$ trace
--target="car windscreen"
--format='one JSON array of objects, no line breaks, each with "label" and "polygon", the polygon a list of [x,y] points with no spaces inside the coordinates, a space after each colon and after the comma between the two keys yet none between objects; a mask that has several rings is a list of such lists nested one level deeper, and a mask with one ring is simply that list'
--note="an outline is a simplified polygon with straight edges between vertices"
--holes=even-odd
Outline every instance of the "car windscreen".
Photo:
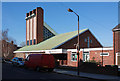
[{"label": "car windscreen", "polygon": [[23,59],[22,58],[18,58],[19,61],[23,61]]}]

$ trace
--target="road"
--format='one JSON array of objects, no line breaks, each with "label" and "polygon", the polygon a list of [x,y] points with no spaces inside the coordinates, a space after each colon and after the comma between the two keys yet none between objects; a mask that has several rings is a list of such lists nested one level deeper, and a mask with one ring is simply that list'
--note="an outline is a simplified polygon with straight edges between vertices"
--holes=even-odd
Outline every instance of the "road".
[{"label": "road", "polygon": [[40,80],[44,80],[42,81],[48,80],[46,81],[58,80],[65,81],[63,80],[67,81],[65,80],[71,81],[75,81],[73,80],[80,81],[96,81],[96,80],[85,78],[78,77],[74,76],[64,75],[65,74],[60,74],[53,72],[49,72],[43,71],[37,72],[33,70],[21,68],[19,67],[12,66],[12,64],[4,63],[2,65],[2,79],[3,81],[6,80],[20,80],[21,81],[26,80],[24,81],[30,80],[28,81],[35,80],[33,81]]}]

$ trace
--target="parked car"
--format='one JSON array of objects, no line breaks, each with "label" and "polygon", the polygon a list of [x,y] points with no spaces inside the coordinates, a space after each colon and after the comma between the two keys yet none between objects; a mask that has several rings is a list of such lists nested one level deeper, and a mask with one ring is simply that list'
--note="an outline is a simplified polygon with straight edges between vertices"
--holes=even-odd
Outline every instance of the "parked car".
[{"label": "parked car", "polygon": [[24,59],[22,58],[14,57],[12,60],[12,64],[16,66],[24,66]]},{"label": "parked car", "polygon": [[31,68],[35,70],[39,71],[43,69],[49,71],[49,72],[53,71],[53,70],[55,66],[55,60],[53,55],[47,54],[31,54],[29,55],[28,56],[26,60],[25,58],[25,63],[24,63],[26,68]]}]

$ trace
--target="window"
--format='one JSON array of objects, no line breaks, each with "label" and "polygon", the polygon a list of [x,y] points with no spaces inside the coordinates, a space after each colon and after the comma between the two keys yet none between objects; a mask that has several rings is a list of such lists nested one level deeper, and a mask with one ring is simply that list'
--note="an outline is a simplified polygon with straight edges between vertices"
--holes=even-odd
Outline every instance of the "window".
[{"label": "window", "polygon": [[29,41],[27,41],[27,45],[29,45]]},{"label": "window", "polygon": [[106,53],[104,52],[99,54],[101,55],[99,56],[109,56],[109,53],[107,51]]},{"label": "window", "polygon": [[36,44],[36,40],[34,38],[34,44]]},{"label": "window", "polygon": [[90,59],[90,57],[89,52],[83,52],[83,62],[89,61]]},{"label": "window", "polygon": [[87,42],[87,41],[86,37],[84,41]]},{"label": "window", "polygon": [[27,56],[26,60],[27,58],[27,62],[29,60],[29,56]]},{"label": "window", "polygon": [[89,42],[89,37],[87,37],[88,39],[88,49],[90,47]]},{"label": "window", "polygon": [[90,40],[90,43],[92,43],[92,40]]},{"label": "window", "polygon": [[32,40],[30,40],[30,45],[32,45]]},{"label": "window", "polygon": [[73,61],[77,61],[77,53],[75,52],[74,51],[71,55],[71,60]]},{"label": "window", "polygon": [[18,58],[19,61],[23,61],[23,59],[22,58]]}]

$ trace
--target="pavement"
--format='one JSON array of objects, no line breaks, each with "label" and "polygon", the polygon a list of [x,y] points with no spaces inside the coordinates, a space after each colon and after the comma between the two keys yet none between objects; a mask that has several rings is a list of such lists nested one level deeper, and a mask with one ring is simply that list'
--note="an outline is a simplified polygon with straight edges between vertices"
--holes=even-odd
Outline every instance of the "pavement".
[{"label": "pavement", "polygon": [[88,73],[80,72],[80,75],[77,75],[77,71],[72,71],[60,69],[54,69],[54,71],[58,73],[65,74],[69,75],[82,77],[87,78],[95,79],[100,80],[105,80],[109,81],[107,80],[112,81],[120,81],[120,76],[116,76],[108,75],[98,74]]}]

